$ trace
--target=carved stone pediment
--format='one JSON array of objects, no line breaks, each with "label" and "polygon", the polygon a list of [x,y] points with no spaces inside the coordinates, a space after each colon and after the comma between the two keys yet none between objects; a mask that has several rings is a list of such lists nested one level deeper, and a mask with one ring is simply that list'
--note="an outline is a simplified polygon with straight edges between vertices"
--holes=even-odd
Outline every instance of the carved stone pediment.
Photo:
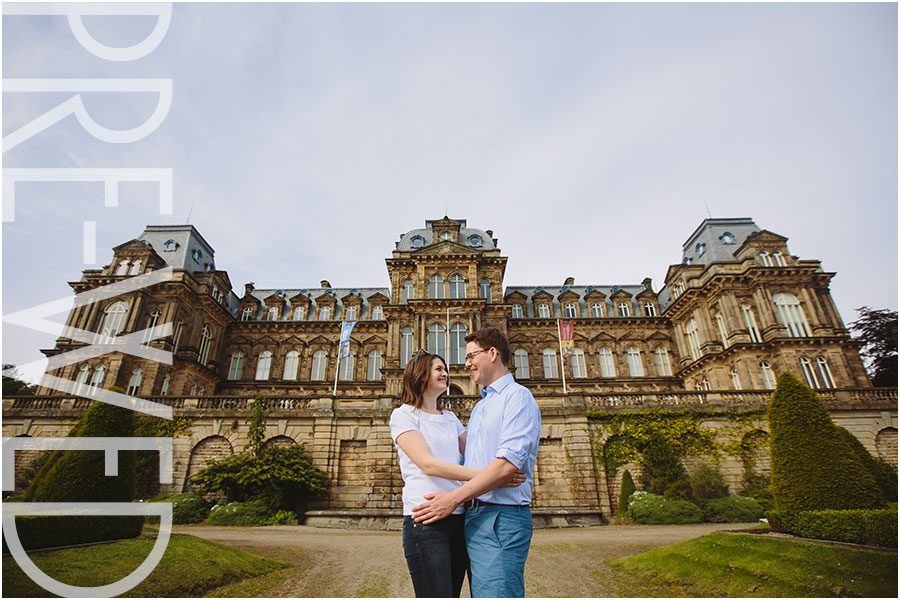
[{"label": "carved stone pediment", "polygon": [[435,256],[456,255],[475,256],[479,252],[460,244],[450,241],[444,241],[430,245],[411,253],[416,256]]}]

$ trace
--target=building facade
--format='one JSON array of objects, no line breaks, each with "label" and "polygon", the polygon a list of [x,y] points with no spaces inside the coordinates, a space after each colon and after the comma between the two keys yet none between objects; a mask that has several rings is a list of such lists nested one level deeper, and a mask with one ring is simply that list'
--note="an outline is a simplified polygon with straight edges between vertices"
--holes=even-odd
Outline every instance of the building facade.
[{"label": "building facade", "polygon": [[[874,391],[854,343],[832,300],[828,285],[835,274],[824,271],[819,261],[790,255],[786,237],[761,229],[749,218],[705,219],[684,244],[682,263],[670,266],[661,289],[654,289],[653,282],[577,285],[572,278],[537,286],[510,285],[503,279],[507,262],[492,231],[470,228],[466,222],[445,217],[403,234],[386,262],[389,288],[335,288],[323,280],[318,287],[258,289],[250,282],[236,293],[225,271],[216,269],[213,249],[193,226],[150,226],[137,238],[116,247],[110,265],[86,272],[71,286],[77,294],[170,267],[173,275],[164,282],[72,309],[67,326],[95,333],[94,345],[110,345],[109,352],[48,373],[71,382],[70,389],[41,388],[39,400],[4,402],[4,435],[63,435],[89,400],[91,389],[118,385],[133,395],[173,406],[176,413],[194,417],[193,438],[176,440],[176,490],[189,487],[186,479],[210,459],[240,450],[245,443],[247,400],[261,393],[270,401],[269,444],[307,442],[315,461],[332,476],[331,496],[318,507],[333,519],[395,514],[402,484],[387,425],[391,405],[399,396],[403,367],[420,347],[447,357],[451,375],[450,404],[465,419],[479,394],[464,368],[465,335],[487,325],[507,333],[513,353],[512,373],[538,398],[544,420],[535,505],[560,514],[609,513],[611,484],[595,465],[596,432],[587,421],[588,410],[637,410],[655,405],[733,407],[765,402],[778,374],[790,370],[817,389],[873,453],[889,454],[896,445],[896,394]],[[146,344],[173,354],[171,365],[113,349],[123,336],[138,332],[148,341],[154,328],[171,322],[172,333]],[[575,355],[561,360],[557,329],[557,318],[573,319]],[[337,361],[341,321],[355,321],[349,357]],[[45,354],[52,357],[86,346],[86,342],[61,337]],[[740,464],[723,465],[733,487],[740,488]]]}]

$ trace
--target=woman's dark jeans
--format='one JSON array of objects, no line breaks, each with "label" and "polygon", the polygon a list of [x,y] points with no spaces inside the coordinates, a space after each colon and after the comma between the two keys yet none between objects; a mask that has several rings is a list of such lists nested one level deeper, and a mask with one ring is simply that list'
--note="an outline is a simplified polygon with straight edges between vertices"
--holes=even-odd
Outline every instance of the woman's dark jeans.
[{"label": "woman's dark jeans", "polygon": [[409,516],[404,518],[403,529],[403,543],[405,555],[417,598],[432,597],[459,597],[463,582],[468,566],[464,529],[464,515],[451,515],[443,519],[428,525],[417,523]]}]

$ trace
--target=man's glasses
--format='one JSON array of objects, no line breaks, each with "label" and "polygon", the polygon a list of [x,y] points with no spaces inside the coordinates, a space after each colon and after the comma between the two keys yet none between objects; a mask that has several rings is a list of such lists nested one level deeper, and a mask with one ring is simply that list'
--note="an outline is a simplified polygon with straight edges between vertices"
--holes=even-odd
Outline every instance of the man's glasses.
[{"label": "man's glasses", "polygon": [[483,352],[487,352],[491,349],[483,349],[468,353],[465,356],[466,361],[470,361],[471,360],[477,355]]}]

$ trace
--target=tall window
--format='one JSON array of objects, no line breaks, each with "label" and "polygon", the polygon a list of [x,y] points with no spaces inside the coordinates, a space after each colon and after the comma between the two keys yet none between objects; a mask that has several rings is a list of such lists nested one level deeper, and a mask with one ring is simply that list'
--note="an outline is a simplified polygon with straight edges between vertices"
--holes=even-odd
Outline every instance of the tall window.
[{"label": "tall window", "polygon": [[739,376],[737,371],[733,368],[731,371],[731,377],[733,386],[735,390],[741,390],[742,387]]},{"label": "tall window", "polygon": [[648,301],[643,304],[645,316],[656,316],[656,309],[655,305],[651,302]]},{"label": "tall window", "polygon": [[574,349],[573,354],[571,358],[573,377],[578,378],[587,378],[587,372],[584,353],[582,349]]},{"label": "tall window", "polygon": [[780,251],[775,251],[772,255],[775,265],[780,266],[786,266],[786,262],[783,255]]},{"label": "tall window", "polygon": [[491,294],[491,285],[488,279],[485,278],[480,280],[479,285],[479,297],[485,299],[487,303],[492,303]]},{"label": "tall window", "polygon": [[771,258],[767,251],[760,251],[759,256],[763,266],[773,266]]},{"label": "tall window", "polygon": [[231,380],[240,380],[242,377],[245,359],[245,354],[241,351],[237,351],[232,354],[229,370],[228,379]]},{"label": "tall window", "polygon": [[626,350],[626,358],[630,374],[633,377],[640,377],[644,375],[639,349],[633,346],[629,346]]},{"label": "tall window", "polygon": [[170,374],[166,374],[163,380],[160,392],[160,396],[167,396],[171,379]]},{"label": "tall window", "polygon": [[449,280],[449,298],[466,298],[465,280],[461,275],[452,275]]},{"label": "tall window", "polygon": [[443,357],[446,356],[446,350],[445,327],[439,324],[433,324],[428,327],[427,345],[429,354],[438,354]]},{"label": "tall window", "polygon": [[428,291],[428,298],[439,299],[444,298],[444,281],[442,277],[438,275],[435,275],[429,278]]},{"label": "tall window", "polygon": [[760,367],[762,374],[764,386],[767,389],[774,389],[776,386],[776,381],[774,373],[769,363],[764,361],[760,363]]},{"label": "tall window", "polygon": [[258,380],[268,380],[269,377],[272,359],[272,352],[268,351],[265,351],[259,354],[255,379]]},{"label": "tall window", "polygon": [[697,391],[710,391],[711,387],[708,378],[706,378],[697,381],[696,386]]},{"label": "tall window", "polygon": [[601,377],[615,377],[616,375],[615,367],[611,350],[605,347],[598,350]]},{"label": "tall window", "polygon": [[113,343],[117,335],[122,332],[128,307],[127,303],[121,301],[113,304],[106,308],[103,321],[101,325],[100,334],[98,339],[98,343]]},{"label": "tall window", "polygon": [[529,374],[528,355],[526,350],[522,349],[519,349],[514,352],[515,379],[527,379],[531,376]]},{"label": "tall window", "polygon": [[629,303],[625,302],[619,302],[617,305],[617,312],[619,317],[630,317],[630,308]]},{"label": "tall window", "polygon": [[414,299],[414,282],[411,280],[405,280],[402,285],[402,294],[401,303],[405,305],[409,299]]},{"label": "tall window", "polygon": [[105,365],[100,365],[94,372],[93,376],[91,380],[90,385],[94,387],[101,387],[104,380],[105,375],[107,368]]},{"label": "tall window", "polygon": [[654,351],[657,375],[660,376],[671,376],[672,372],[667,349],[659,345]]},{"label": "tall window", "polygon": [[129,273],[131,275],[136,275],[140,274],[140,270],[142,262],[141,260],[136,260],[132,265],[130,270]]},{"label": "tall window", "polygon": [[778,293],[773,296],[777,314],[782,324],[786,326],[791,337],[810,337],[811,333],[803,310],[797,298],[790,294],[782,293]]},{"label": "tall window", "polygon": [[577,316],[576,312],[576,308],[575,304],[571,303],[567,303],[564,308],[565,314],[565,318],[574,318]]},{"label": "tall window", "polygon": [[383,309],[382,305],[376,305],[372,307],[371,316],[371,320],[383,320]]},{"label": "tall window", "polygon": [[292,381],[297,379],[299,364],[299,351],[293,350],[286,353],[282,379],[284,380]]},{"label": "tall window", "polygon": [[355,306],[350,306],[346,307],[344,320],[349,321],[353,321],[357,320],[358,307],[354,305]]},{"label": "tall window", "polygon": [[136,368],[133,373],[130,379],[127,391],[127,395],[132,396],[137,395],[141,385],[143,376],[143,370],[140,368]]},{"label": "tall window", "polygon": [[319,320],[331,320],[331,306],[324,306],[320,308]]},{"label": "tall window", "polygon": [[752,342],[757,343],[762,343],[762,337],[757,326],[753,311],[750,305],[742,303],[740,307],[743,318],[745,324]]},{"label": "tall window", "polygon": [[467,334],[467,327],[460,323],[454,323],[450,329],[450,347],[449,362],[452,364],[465,364],[465,354],[466,344],[464,340]]},{"label": "tall window", "polygon": [[412,357],[413,349],[413,329],[409,327],[405,327],[401,331],[400,357],[401,361],[401,366],[405,367],[406,365]]},{"label": "tall window", "polygon": [[305,319],[305,306],[298,306],[294,308],[293,315],[293,320],[297,321],[301,321]]},{"label": "tall window", "polygon": [[150,313],[145,330],[142,342],[145,344],[149,342],[153,336],[153,331],[157,326],[161,315],[161,311],[157,309]]},{"label": "tall window", "polygon": [[212,339],[210,329],[207,325],[204,325],[201,331],[201,339],[199,349],[199,363],[204,366],[208,363],[208,356]]},{"label": "tall window", "polygon": [[191,388],[190,391],[190,396],[195,397],[196,397],[198,387],[196,383],[194,383]]},{"label": "tall window", "polygon": [[544,378],[559,378],[557,358],[555,350],[548,348],[543,350],[542,357],[543,355],[543,362]]},{"label": "tall window", "polygon": [[381,380],[382,353],[378,350],[374,350],[368,354],[368,360],[367,379],[371,381],[377,381]]},{"label": "tall window", "polygon": [[323,380],[325,379],[325,375],[327,356],[325,352],[320,349],[313,354],[310,379],[314,381]]},{"label": "tall window", "polygon": [[355,354],[351,351],[350,354],[341,359],[339,378],[345,381],[352,380],[355,366]]},{"label": "tall window", "polygon": [[591,308],[592,317],[603,317],[603,304],[598,302],[592,303]]},{"label": "tall window", "polygon": [[721,338],[723,344],[723,348],[727,349],[729,346],[726,328],[724,318],[721,313],[717,313],[715,318]]},{"label": "tall window", "polygon": [[523,310],[521,304],[512,304],[511,315],[513,319],[519,319],[523,317]]},{"label": "tall window", "polygon": [[806,384],[811,388],[815,389],[819,388],[819,383],[811,362],[807,357],[801,357],[800,360],[801,368]]},{"label": "tall window", "polygon": [[701,349],[699,333],[696,320],[692,318],[687,322],[685,330],[691,355],[694,360],[698,360],[701,356]]},{"label": "tall window", "polygon": [[268,311],[267,320],[272,321],[278,320],[279,312],[278,308],[276,307],[272,307],[268,309]]},{"label": "tall window", "polygon": [[184,323],[183,321],[179,321],[175,328],[175,332],[173,338],[173,353],[177,353],[179,347],[182,334],[183,333]]},{"label": "tall window", "polygon": [[249,306],[245,307],[242,311],[241,318],[242,321],[247,321],[251,319],[253,315],[253,308]]},{"label": "tall window", "polygon": [[83,365],[80,370],[76,378],[73,393],[75,395],[83,395],[85,392],[84,388],[86,388],[91,374],[91,369],[89,365]]},{"label": "tall window", "polygon": [[119,264],[117,269],[114,275],[127,275],[129,260],[122,260]]},{"label": "tall window", "polygon": [[834,388],[835,386],[833,378],[829,367],[827,361],[824,357],[816,357],[816,363],[818,372],[824,388]]},{"label": "tall window", "polygon": [[549,307],[546,303],[541,303],[538,307],[538,314],[539,318],[550,318],[550,313]]}]

